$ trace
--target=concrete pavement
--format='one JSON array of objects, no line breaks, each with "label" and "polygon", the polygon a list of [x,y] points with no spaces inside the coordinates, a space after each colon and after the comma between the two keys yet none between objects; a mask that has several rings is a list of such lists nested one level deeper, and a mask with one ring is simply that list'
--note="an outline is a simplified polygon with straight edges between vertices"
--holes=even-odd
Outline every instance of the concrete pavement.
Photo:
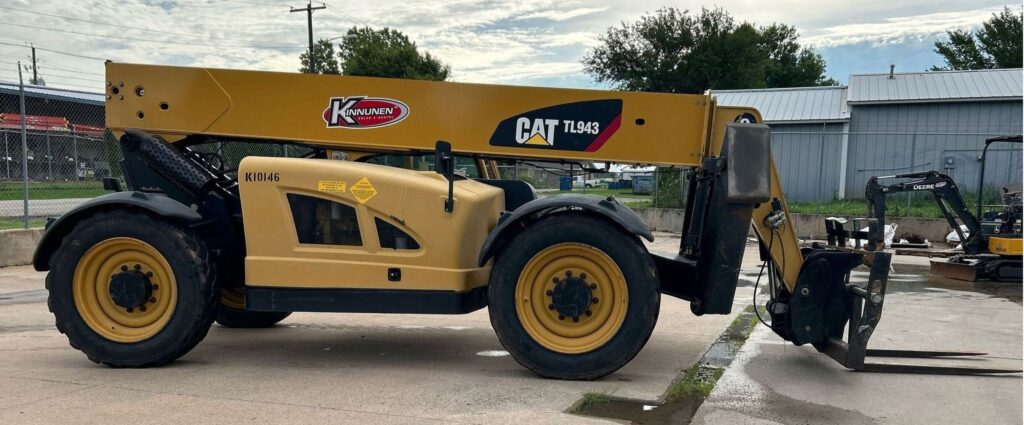
[{"label": "concrete pavement", "polygon": [[[633,399],[659,400],[679,372],[693,365],[735,316],[693,317],[686,302],[663,296],[661,316],[651,340],[637,358],[620,371],[593,383],[540,379],[518,365],[501,349],[484,310],[461,316],[296,313],[276,328],[260,330],[227,329],[215,325],[204,342],[182,359],[166,367],[136,370],[112,369],[92,364],[56,331],[46,307],[41,274],[28,267],[0,268],[0,423],[228,423],[610,423],[604,420],[567,414],[566,410],[586,392],[600,392]],[[951,377],[852,373],[808,347],[793,347],[759,325],[694,419],[701,424],[766,423],[1021,423],[1021,375],[1006,377]],[[926,259],[902,256],[896,265],[881,327],[871,342],[877,348],[984,350],[993,354],[988,360],[971,365],[1020,366],[1022,339],[1020,287],[967,284],[924,279]],[[750,303],[757,262],[757,247],[748,247],[744,262],[744,286],[738,289],[735,313]],[[678,235],[660,234],[651,250],[668,252],[678,247]],[[859,270],[853,279],[866,277]]]},{"label": "concrete pavement", "polygon": [[[783,341],[766,327],[758,326],[693,419],[695,424],[804,424],[817,423],[842,424],[1022,424],[1022,382],[1020,374],[997,376],[952,376],[858,373],[849,371],[809,346],[797,347]],[[890,278],[890,285],[881,322],[869,344],[869,348],[927,350],[978,351],[990,353],[981,360],[901,361],[907,363],[976,367],[1021,368],[1022,346],[1021,283],[970,283],[928,277],[921,257],[900,257]],[[852,281],[867,279],[866,272],[855,271]],[[876,363],[901,363],[897,359],[875,358]]]},{"label": "concrete pavement", "polygon": [[[95,365],[71,347],[55,329],[45,304],[42,274],[25,267],[0,268],[0,423],[191,423],[593,423],[601,420],[571,415],[564,412],[586,392],[601,392],[629,398],[658,399],[678,374],[695,363],[734,316],[693,317],[686,302],[663,296],[661,315],[653,336],[642,352],[622,370],[591,383],[539,379],[507,356],[491,329],[486,309],[462,316],[295,313],[276,328],[257,330],[227,329],[216,325],[198,348],[167,367],[123,371]],[[740,288],[737,299],[750,300],[751,288]],[[666,247],[678,246],[678,238],[659,238]]]}]

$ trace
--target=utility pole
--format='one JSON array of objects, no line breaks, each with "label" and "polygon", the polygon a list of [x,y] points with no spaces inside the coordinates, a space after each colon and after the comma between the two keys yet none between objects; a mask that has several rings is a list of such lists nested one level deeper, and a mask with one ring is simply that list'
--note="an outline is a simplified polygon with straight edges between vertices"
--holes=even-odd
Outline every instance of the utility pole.
[{"label": "utility pole", "polygon": [[307,15],[308,35],[309,50],[308,51],[308,61],[309,65],[308,67],[309,73],[316,73],[314,57],[313,58],[314,50],[313,32],[312,21],[312,13],[316,10],[326,9],[326,4],[318,7],[312,7],[311,1],[309,1],[306,8],[291,8],[290,13],[306,11]]},{"label": "utility pole", "polygon": [[37,69],[36,52],[36,48],[31,44],[32,59],[32,63],[33,77],[31,81],[32,85],[39,85],[38,80]]},{"label": "utility pole", "polygon": [[23,203],[23,214],[24,228],[29,228],[29,201],[28,170],[27,147],[26,113],[24,84],[22,74],[21,62],[18,60],[19,88],[19,96],[21,120],[20,124],[21,132],[22,156]]}]

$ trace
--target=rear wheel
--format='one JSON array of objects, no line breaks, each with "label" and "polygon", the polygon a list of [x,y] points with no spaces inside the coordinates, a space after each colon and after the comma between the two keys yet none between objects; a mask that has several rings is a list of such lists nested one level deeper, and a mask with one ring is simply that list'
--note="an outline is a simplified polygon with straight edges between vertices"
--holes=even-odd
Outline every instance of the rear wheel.
[{"label": "rear wheel", "polygon": [[288,312],[265,312],[245,311],[244,289],[237,287],[231,288],[223,288],[221,294],[221,301],[216,316],[215,321],[222,326],[234,328],[266,328],[274,325],[288,317],[292,313]]},{"label": "rear wheel", "polygon": [[203,241],[192,230],[140,213],[119,210],[98,213],[78,223],[64,239],[52,258],[45,284],[49,292],[48,307],[55,317],[58,330],[67,336],[71,345],[85,353],[90,360],[116,367],[144,367],[166,364],[185,354],[203,339],[211,325],[219,293],[212,259]]},{"label": "rear wheel", "polygon": [[649,338],[657,320],[660,298],[654,266],[646,249],[636,238],[603,219],[590,216],[561,214],[548,217],[527,227],[508,244],[508,248],[497,256],[492,270],[488,295],[491,322],[502,344],[519,363],[545,377],[564,379],[595,379],[619,369],[637,354]]}]

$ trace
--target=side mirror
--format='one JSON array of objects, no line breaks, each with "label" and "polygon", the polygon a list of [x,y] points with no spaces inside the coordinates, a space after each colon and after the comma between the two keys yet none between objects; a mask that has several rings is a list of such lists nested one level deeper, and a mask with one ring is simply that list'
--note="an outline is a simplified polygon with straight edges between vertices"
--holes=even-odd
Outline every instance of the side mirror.
[{"label": "side mirror", "polygon": [[451,144],[444,141],[437,141],[435,145],[435,168],[437,173],[449,178],[454,175],[454,165],[453,156],[451,152]]},{"label": "side mirror", "polygon": [[121,192],[123,190],[119,179],[111,177],[107,177],[102,179],[103,186],[104,190],[117,192]]},{"label": "side mirror", "polygon": [[455,164],[454,157],[451,150],[451,144],[444,141],[437,141],[435,145],[435,169],[437,173],[443,175],[448,181],[448,195],[444,205],[445,212],[453,212],[454,206],[453,191]]}]

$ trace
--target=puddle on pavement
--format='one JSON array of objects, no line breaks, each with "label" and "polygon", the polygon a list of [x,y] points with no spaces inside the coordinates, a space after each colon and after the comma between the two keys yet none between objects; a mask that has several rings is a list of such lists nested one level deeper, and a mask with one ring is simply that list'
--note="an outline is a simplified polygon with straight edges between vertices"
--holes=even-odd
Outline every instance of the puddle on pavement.
[{"label": "puddle on pavement", "polygon": [[[709,393],[721,371],[728,367],[758,321],[752,309],[748,307],[709,349],[698,363],[676,381],[666,394],[664,403],[620,398],[603,394],[588,393],[573,406],[572,413],[586,416],[629,421],[638,424],[688,424],[708,394],[697,391],[683,395],[675,394],[675,389],[693,375],[700,386],[701,376],[715,375],[705,382]],[[892,294],[906,293],[956,295],[957,292],[977,293],[1009,300],[1018,304],[1022,303],[1022,282],[1002,282],[984,281],[970,282],[933,276],[925,269],[891,273],[886,292]],[[741,273],[739,286],[753,286],[760,268],[744,268]],[[812,422],[835,416],[838,412],[833,412],[823,405],[820,410],[809,410],[805,416]],[[851,283],[864,283],[868,277],[868,271],[865,266],[851,272]],[[796,400],[787,400],[792,404],[796,404]]]},{"label": "puddle on pavement", "polygon": [[712,345],[697,364],[675,380],[664,396],[665,401],[661,403],[649,401],[625,399],[603,394],[589,393],[573,405],[572,413],[586,416],[629,421],[636,424],[688,424],[723,372],[729,365],[758,322],[752,308],[747,308],[738,316],[726,330]]},{"label": "puddle on pavement", "polygon": [[[920,272],[900,273],[891,273],[887,285],[887,293],[908,293],[951,292],[971,292],[1005,299],[1022,305],[1022,282],[978,281],[972,282],[933,276],[927,271]],[[851,283],[866,283],[869,274],[866,268],[859,268],[851,272]]]},{"label": "puddle on pavement", "polygon": [[510,355],[508,351],[502,350],[487,350],[481,351],[476,353],[476,355],[486,357],[502,357]]}]

